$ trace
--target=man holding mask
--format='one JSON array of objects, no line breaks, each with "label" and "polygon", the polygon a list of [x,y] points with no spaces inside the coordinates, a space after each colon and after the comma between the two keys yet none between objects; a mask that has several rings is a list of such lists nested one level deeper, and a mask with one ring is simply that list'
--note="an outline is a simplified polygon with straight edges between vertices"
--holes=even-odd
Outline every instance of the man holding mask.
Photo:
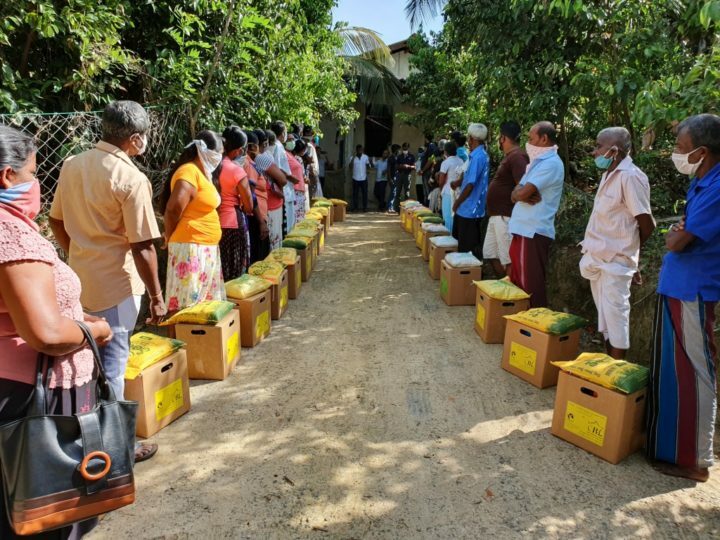
[{"label": "man holding mask", "polygon": [[631,148],[631,136],[627,129],[620,127],[611,127],[603,130],[598,134],[593,154],[597,168],[604,171],[595,197],[593,210],[588,223],[582,247],[583,257],[580,263],[580,271],[583,277],[589,280],[593,297],[598,313],[598,329],[604,337],[608,354],[617,359],[624,359],[630,344],[630,293],[631,281],[642,283],[638,268],[640,248],[652,233],[655,227],[650,204],[650,189],[647,176],[635,165],[629,155]]}]

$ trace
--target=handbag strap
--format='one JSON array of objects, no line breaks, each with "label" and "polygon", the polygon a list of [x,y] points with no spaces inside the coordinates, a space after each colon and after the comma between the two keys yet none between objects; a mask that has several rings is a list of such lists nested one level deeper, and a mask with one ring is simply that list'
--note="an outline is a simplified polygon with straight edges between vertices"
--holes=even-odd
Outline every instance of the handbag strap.
[{"label": "handbag strap", "polygon": [[97,387],[98,393],[98,397],[107,401],[115,401],[116,397],[112,388],[108,381],[107,377],[104,370],[98,346],[88,326],[83,321],[75,321],[83,333],[86,341],[93,354],[95,365],[98,371]]},{"label": "handbag strap", "polygon": [[81,465],[81,475],[85,483],[87,494],[91,495],[107,487],[106,472],[98,478],[85,477],[82,473],[87,470],[86,474],[94,474],[86,469],[91,466],[91,458],[95,456],[102,461],[103,465],[109,467],[111,464],[109,456],[105,453],[100,424],[97,409],[90,412],[75,415],[79,425],[81,433],[84,459]]}]

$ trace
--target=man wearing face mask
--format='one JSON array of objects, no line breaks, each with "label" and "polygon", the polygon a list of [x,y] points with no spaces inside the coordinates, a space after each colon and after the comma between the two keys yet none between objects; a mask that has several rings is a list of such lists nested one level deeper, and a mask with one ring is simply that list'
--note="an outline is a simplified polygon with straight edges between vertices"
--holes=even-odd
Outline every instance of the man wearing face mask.
[{"label": "man wearing face mask", "polygon": [[701,114],[687,119],[678,125],[676,144],[672,159],[679,173],[692,177],[687,196],[684,218],[672,226],[665,239],[669,252],[664,257],[659,279],[648,402],[647,453],[661,472],[702,482],[707,481],[714,460],[713,449],[714,425],[717,405],[716,394],[717,353],[714,341],[715,310],[720,294],[720,117],[712,114]]},{"label": "man wearing face mask", "polygon": [[[68,256],[69,265],[79,276],[82,286],[81,302],[87,311],[108,321],[114,334],[112,341],[102,350],[102,360],[110,382],[118,399],[123,398],[125,370],[129,354],[129,338],[136,324],[142,295],[147,291],[150,299],[150,323],[156,324],[167,314],[157,270],[157,258],[153,240],[161,237],[152,204],[152,187],[148,179],[134,164],[131,157],[143,154],[147,148],[147,135],[150,125],[149,117],[140,104],[130,101],[116,101],[106,106],[102,119],[102,138],[93,149],[67,159],[62,166],[50,214],[50,225],[57,241]],[[144,445],[136,450],[136,461],[147,459],[156,453],[157,445]]]},{"label": "man wearing face mask", "polygon": [[550,247],[555,235],[554,220],[560,204],[564,181],[564,165],[557,152],[557,133],[552,123],[544,121],[533,125],[529,132],[526,150],[530,161],[527,171],[511,195],[511,200],[515,204],[508,227],[509,231],[513,236],[510,247],[510,257],[511,263],[508,274],[512,282],[530,294],[531,307],[547,307],[546,285],[545,279]]},{"label": "man wearing face mask", "polygon": [[627,129],[620,127],[611,127],[603,130],[598,134],[593,154],[597,168],[604,171],[596,194],[593,208],[582,244],[583,259],[579,262],[581,275],[589,280],[593,297],[598,313],[598,329],[604,337],[608,354],[614,358],[623,359],[630,345],[630,293],[631,281],[642,283],[638,267],[640,248],[652,233],[655,227],[650,204],[650,189],[647,176],[635,165],[629,155],[631,148],[631,136]]},{"label": "man wearing face mask", "polygon": [[409,196],[410,184],[410,175],[415,167],[415,156],[409,152],[409,143],[406,142],[402,144],[402,149],[401,153],[397,155],[394,161],[395,179],[392,191],[392,198],[389,207],[389,211],[395,213],[399,212],[399,205],[402,200],[406,200]]}]

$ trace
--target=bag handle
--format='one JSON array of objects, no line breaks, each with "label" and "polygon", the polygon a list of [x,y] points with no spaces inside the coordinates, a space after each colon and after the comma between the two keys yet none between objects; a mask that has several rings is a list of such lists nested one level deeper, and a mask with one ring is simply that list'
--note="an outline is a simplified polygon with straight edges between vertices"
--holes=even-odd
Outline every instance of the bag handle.
[{"label": "bag handle", "polygon": [[108,401],[116,401],[116,397],[112,388],[108,380],[104,370],[98,346],[88,326],[83,321],[75,321],[85,336],[85,340],[93,355],[95,365],[98,371],[97,388],[97,392],[98,398]]}]

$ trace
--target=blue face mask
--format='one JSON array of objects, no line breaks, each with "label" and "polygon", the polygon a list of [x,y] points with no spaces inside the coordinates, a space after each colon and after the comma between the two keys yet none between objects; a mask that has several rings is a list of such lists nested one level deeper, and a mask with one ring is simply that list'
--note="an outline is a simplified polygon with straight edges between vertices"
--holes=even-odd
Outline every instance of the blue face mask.
[{"label": "blue face mask", "polygon": [[[597,156],[594,161],[597,168],[601,170],[607,170],[614,160],[614,157],[608,157],[603,155],[601,156]],[[614,147],[607,152],[611,152],[616,148]]]}]

